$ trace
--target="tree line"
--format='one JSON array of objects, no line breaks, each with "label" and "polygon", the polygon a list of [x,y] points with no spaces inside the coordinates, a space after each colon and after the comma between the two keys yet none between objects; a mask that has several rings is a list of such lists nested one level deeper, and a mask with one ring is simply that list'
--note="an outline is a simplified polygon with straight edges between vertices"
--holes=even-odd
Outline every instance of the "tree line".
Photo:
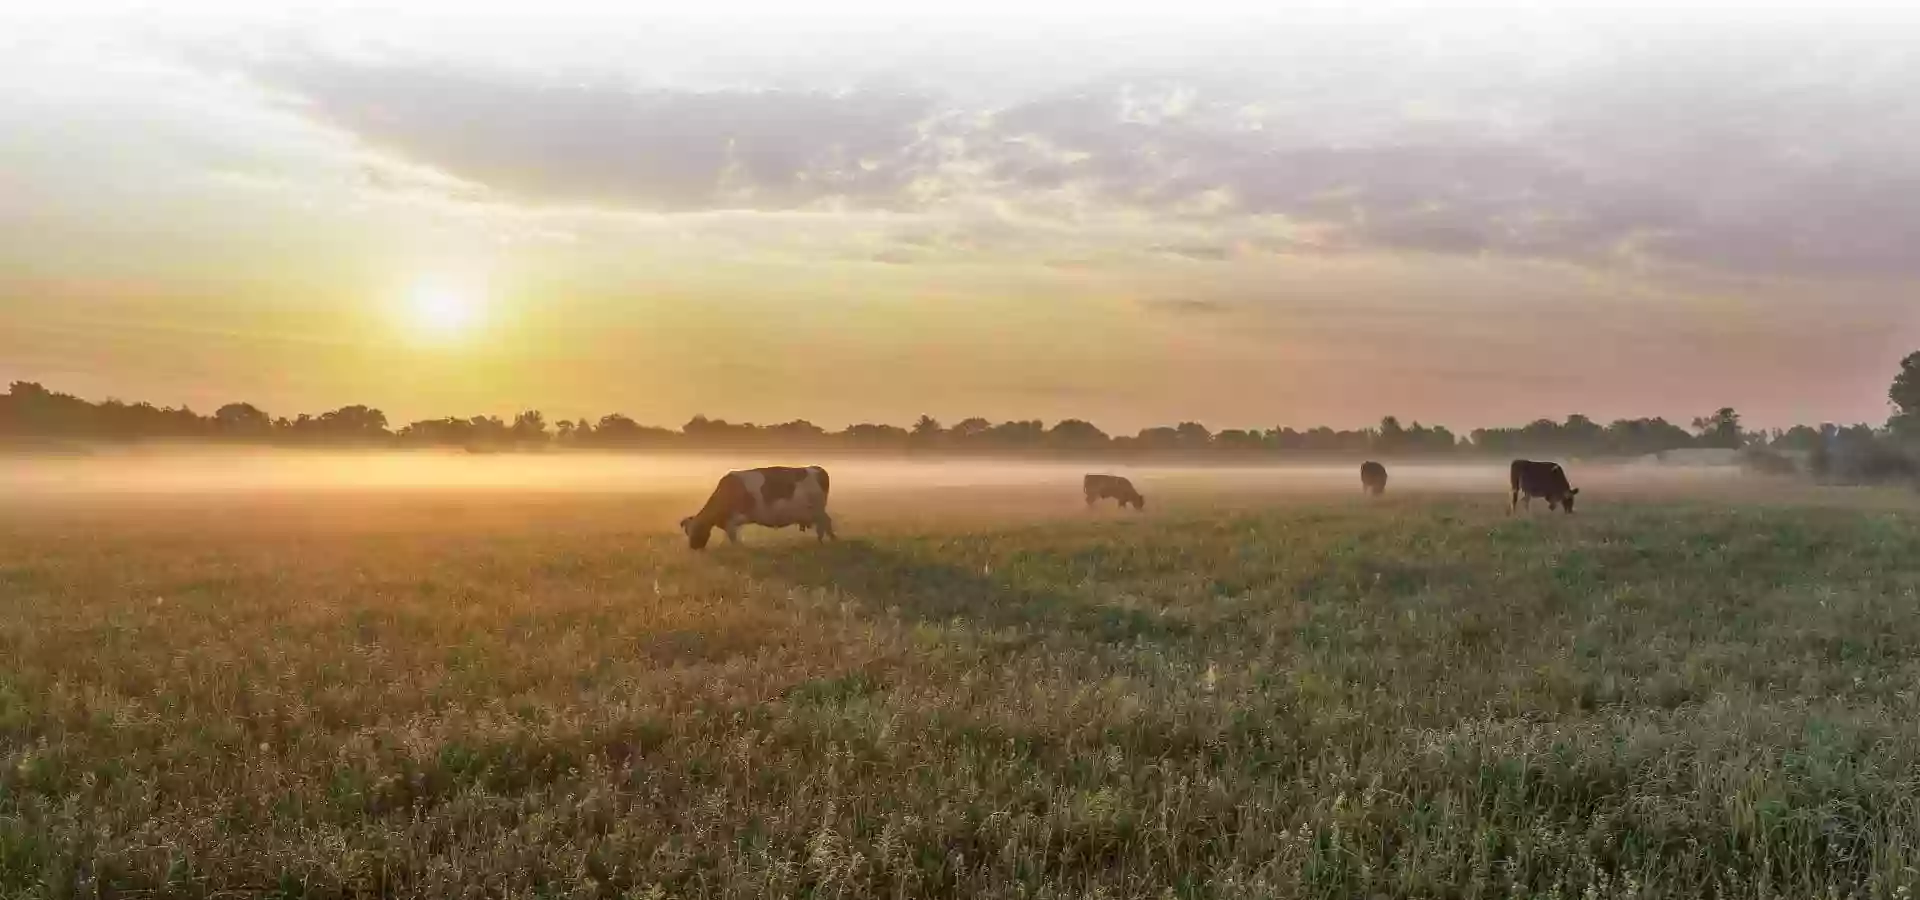
[{"label": "tree line", "polygon": [[947,425],[925,415],[909,426],[862,423],[831,431],[801,419],[769,426],[695,417],[677,429],[645,425],[617,412],[600,418],[550,421],[539,411],[527,410],[509,420],[490,415],[428,419],[395,426],[381,410],[357,404],[314,415],[276,417],[250,403],[232,402],[204,416],[194,410],[110,399],[95,403],[30,382],[14,382],[0,401],[0,437],[105,442],[188,440],[295,446],[460,448],[480,452],[573,448],[615,450],[831,450],[977,454],[1186,457],[1249,460],[1266,457],[1371,455],[1392,458],[1475,454],[1561,458],[1626,457],[1689,449],[1743,450],[1757,457],[1804,458],[1809,466],[1836,469],[1835,459],[1877,455],[1912,459],[1909,448],[1920,445],[1920,351],[1907,357],[1888,394],[1895,413],[1885,426],[1820,424],[1762,431],[1745,429],[1737,410],[1725,407],[1682,426],[1660,418],[1620,419],[1604,424],[1581,415],[1457,434],[1447,428],[1385,417],[1373,428],[1342,430],[1327,427],[1213,430],[1195,421],[1115,435],[1081,419],[1004,421],[970,418]]}]

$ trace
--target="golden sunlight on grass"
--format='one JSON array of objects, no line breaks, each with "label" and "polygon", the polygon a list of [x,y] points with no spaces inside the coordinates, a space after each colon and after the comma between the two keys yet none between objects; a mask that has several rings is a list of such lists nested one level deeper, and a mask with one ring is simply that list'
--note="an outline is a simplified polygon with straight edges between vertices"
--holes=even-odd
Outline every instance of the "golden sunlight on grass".
[{"label": "golden sunlight on grass", "polygon": [[38,495],[0,511],[0,896],[617,897],[1901,897],[1920,855],[1918,714],[1920,517],[1908,506],[1857,506],[1849,494],[1610,489],[1577,516],[1508,515],[1499,490],[1406,491],[1367,503],[1356,492],[1247,495],[1243,476],[1142,476],[1154,504],[1145,514],[1082,510],[1071,481],[946,491],[876,483],[849,462],[840,507],[847,539],[821,547],[795,533],[750,530],[745,543],[693,554],[671,524],[705,492],[689,478],[606,493],[470,490]]}]

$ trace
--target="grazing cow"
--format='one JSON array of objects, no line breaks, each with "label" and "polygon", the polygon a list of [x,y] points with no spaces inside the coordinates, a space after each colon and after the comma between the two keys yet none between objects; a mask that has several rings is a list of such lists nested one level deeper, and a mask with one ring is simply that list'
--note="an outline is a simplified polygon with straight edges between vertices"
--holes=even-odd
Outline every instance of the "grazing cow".
[{"label": "grazing cow", "polygon": [[721,478],[702,510],[680,522],[693,550],[705,549],[715,527],[723,529],[730,543],[738,543],[738,528],[748,523],[777,529],[796,524],[803,530],[814,529],[817,540],[838,539],[826,510],[830,483],[827,471],[819,466],[802,467],[765,467],[731,472]]},{"label": "grazing cow", "polygon": [[1547,500],[1549,509],[1562,508],[1568,514],[1573,513],[1576,496],[1580,489],[1571,487],[1564,469],[1557,463],[1514,459],[1510,468],[1510,483],[1511,491],[1509,515],[1523,502],[1530,508],[1531,498],[1540,497]]},{"label": "grazing cow", "polygon": [[1374,461],[1367,461],[1360,467],[1360,474],[1364,492],[1377,496],[1383,494],[1388,480],[1387,471],[1383,465]]},{"label": "grazing cow", "polygon": [[1087,506],[1091,507],[1101,499],[1115,499],[1121,507],[1132,504],[1137,511],[1144,509],[1144,498],[1126,477],[1098,474],[1087,474],[1083,481],[1083,489]]}]

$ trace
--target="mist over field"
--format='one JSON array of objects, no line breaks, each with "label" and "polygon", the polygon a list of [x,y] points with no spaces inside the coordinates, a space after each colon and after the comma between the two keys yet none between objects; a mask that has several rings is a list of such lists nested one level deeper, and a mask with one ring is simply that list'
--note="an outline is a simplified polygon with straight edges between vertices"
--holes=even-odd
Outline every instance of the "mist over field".
[{"label": "mist over field", "polygon": [[[936,457],[913,459],[882,455],[628,453],[482,454],[423,451],[279,451],[248,448],[194,448],[128,449],[107,447],[80,454],[0,454],[0,489],[15,497],[182,495],[242,495],[281,492],[532,492],[592,494],[689,493],[707,490],[727,471],[761,465],[821,465],[830,469],[834,497],[950,489],[1059,491],[1068,498],[1077,496],[1081,476],[1092,471],[1126,475],[1142,485],[1170,487],[1181,491],[1314,494],[1358,491],[1358,459],[1257,465],[1191,465],[1102,461],[1018,461]],[[1490,461],[1390,463],[1393,492],[1505,492],[1508,476],[1505,462]],[[1574,468],[1576,480],[1632,489],[1723,484],[1742,476],[1739,468],[1612,461]]]}]

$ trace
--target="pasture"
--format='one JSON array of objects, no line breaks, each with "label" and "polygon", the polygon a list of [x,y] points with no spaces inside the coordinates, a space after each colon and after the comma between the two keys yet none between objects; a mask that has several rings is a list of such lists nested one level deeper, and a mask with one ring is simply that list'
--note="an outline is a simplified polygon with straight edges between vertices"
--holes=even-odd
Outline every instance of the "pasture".
[{"label": "pasture", "polygon": [[1504,470],[1401,472],[1379,501],[1361,497],[1357,475],[1264,483],[1237,472],[1131,473],[1152,502],[1146,513],[1082,510],[1076,468],[972,486],[903,477],[863,488],[858,462],[830,463],[842,543],[747,528],[744,545],[691,554],[673,524],[699,504],[719,467],[659,487],[295,485],[208,490],[176,481],[132,495],[97,478],[22,480],[0,514],[0,895],[12,897],[1830,897],[1907,897],[1920,867],[1920,517],[1910,497],[1582,473],[1581,513],[1506,517]]}]

